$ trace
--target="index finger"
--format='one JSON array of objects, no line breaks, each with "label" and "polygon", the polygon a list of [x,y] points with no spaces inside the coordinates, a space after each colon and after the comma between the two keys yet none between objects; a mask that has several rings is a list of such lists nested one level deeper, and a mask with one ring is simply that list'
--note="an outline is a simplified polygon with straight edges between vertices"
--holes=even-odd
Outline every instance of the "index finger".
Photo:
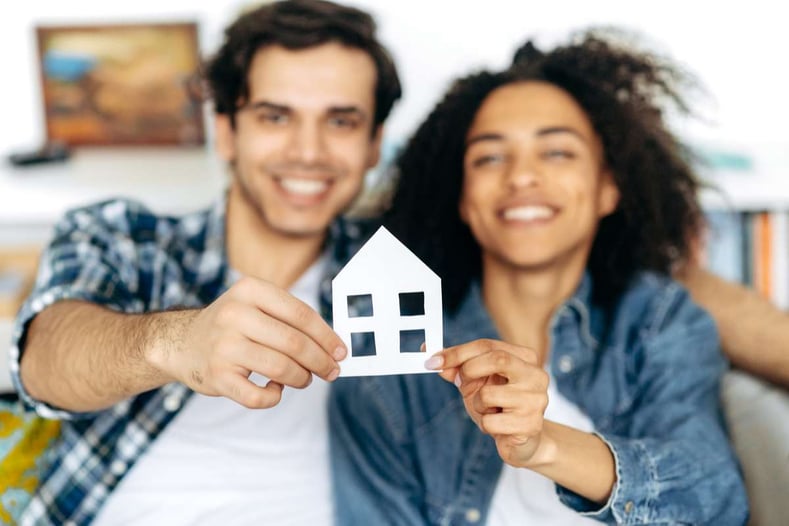
[{"label": "index finger", "polygon": [[495,350],[503,350],[511,353],[529,363],[537,364],[537,354],[531,349],[502,341],[489,339],[480,339],[447,348],[434,354],[426,363],[426,368],[434,370],[440,370],[444,372],[460,368],[465,363],[473,358]]},{"label": "index finger", "polygon": [[348,354],[345,345],[320,314],[308,305],[284,290],[268,282],[251,278],[245,278],[237,284],[239,298],[253,304],[260,310],[301,332],[310,338],[327,353],[337,361],[342,360]]}]

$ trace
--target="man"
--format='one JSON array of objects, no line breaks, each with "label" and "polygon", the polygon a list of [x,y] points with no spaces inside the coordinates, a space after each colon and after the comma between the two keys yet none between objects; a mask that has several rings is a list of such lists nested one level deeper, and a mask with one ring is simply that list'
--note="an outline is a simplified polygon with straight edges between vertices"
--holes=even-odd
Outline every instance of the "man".
[{"label": "man", "polygon": [[57,227],[55,238],[43,256],[36,287],[17,318],[11,365],[20,397],[41,415],[64,419],[62,439],[54,462],[20,522],[98,524],[260,523],[324,524],[331,516],[324,398],[347,348],[316,311],[330,298],[329,279],[346,260],[360,230],[338,218],[360,192],[365,172],[377,163],[384,121],[401,92],[394,63],[376,38],[374,21],[365,12],[319,0],[291,0],[266,5],[242,16],[227,29],[224,44],[206,69],[215,104],[217,151],[233,170],[228,194],[209,210],[182,218],[157,217],[135,202],[117,200],[70,212]]}]

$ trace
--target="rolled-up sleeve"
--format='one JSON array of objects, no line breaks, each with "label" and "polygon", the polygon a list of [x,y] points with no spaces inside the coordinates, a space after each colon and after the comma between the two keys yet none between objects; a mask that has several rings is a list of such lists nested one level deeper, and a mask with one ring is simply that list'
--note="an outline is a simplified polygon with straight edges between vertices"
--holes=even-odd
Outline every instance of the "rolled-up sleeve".
[{"label": "rolled-up sleeve", "polygon": [[138,276],[135,263],[136,253],[134,244],[128,235],[129,225],[125,205],[121,202],[112,202],[69,212],[56,226],[53,239],[42,254],[33,290],[22,306],[15,319],[9,356],[12,381],[21,400],[28,409],[34,410],[42,417],[56,419],[70,419],[82,417],[87,414],[65,411],[32,398],[21,381],[20,368],[28,327],[35,316],[54,303],[65,300],[78,300],[92,302],[120,312],[142,312],[145,304],[132,292],[137,286]]},{"label": "rolled-up sleeve", "polygon": [[744,524],[748,517],[747,497],[739,466],[728,440],[722,417],[720,401],[720,381],[727,365],[721,352],[716,328],[711,318],[690,300],[683,290],[676,288],[672,298],[661,310],[662,316],[656,326],[642,332],[643,364],[639,369],[638,394],[633,406],[632,424],[625,434],[597,433],[614,454],[617,480],[608,502],[602,507],[562,487],[557,487],[560,498],[565,504],[587,516],[605,522],[624,524]]}]

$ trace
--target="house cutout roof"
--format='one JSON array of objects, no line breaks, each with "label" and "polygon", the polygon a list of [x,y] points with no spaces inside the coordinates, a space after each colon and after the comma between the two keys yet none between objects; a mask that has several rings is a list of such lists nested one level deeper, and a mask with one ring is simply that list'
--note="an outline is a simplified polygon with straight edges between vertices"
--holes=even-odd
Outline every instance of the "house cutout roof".
[{"label": "house cutout roof", "polygon": [[[332,284],[334,330],[342,338],[349,350],[349,357],[340,363],[341,376],[352,376],[430,372],[424,368],[425,359],[443,348],[443,318],[440,278],[385,228],[381,227],[335,277]],[[415,314],[404,306],[404,298],[421,298],[425,304],[418,306]],[[353,301],[361,298],[366,299],[370,308],[360,310]],[[427,352],[419,352],[419,347],[424,341]]]}]

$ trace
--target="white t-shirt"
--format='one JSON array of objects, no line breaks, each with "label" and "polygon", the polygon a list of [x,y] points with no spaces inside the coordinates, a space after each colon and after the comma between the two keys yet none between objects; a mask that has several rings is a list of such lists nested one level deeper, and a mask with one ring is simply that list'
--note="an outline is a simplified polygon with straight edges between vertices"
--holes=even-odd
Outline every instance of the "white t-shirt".
[{"label": "white t-shirt", "polygon": [[[322,525],[331,523],[332,517],[328,447],[328,429],[326,405],[329,385],[316,377],[310,386],[302,390],[285,387],[280,404],[267,410],[250,410],[226,398],[193,394],[184,407],[121,481],[100,511],[94,524],[101,525],[240,525]],[[319,286],[326,262],[325,257],[308,269],[289,292],[317,310],[319,301]],[[266,383],[264,378],[254,375],[250,378],[257,383]]]},{"label": "white t-shirt", "polygon": [[[530,524],[572,526],[576,525],[599,524],[597,521],[583,516],[561,503],[556,493],[555,482],[529,469],[521,469],[505,464],[493,495],[487,523],[490,526],[510,526]],[[555,379],[551,376],[548,391],[549,403],[545,413],[546,419],[587,432],[593,431],[593,425],[587,416],[576,406],[559,393],[555,386]]]}]

